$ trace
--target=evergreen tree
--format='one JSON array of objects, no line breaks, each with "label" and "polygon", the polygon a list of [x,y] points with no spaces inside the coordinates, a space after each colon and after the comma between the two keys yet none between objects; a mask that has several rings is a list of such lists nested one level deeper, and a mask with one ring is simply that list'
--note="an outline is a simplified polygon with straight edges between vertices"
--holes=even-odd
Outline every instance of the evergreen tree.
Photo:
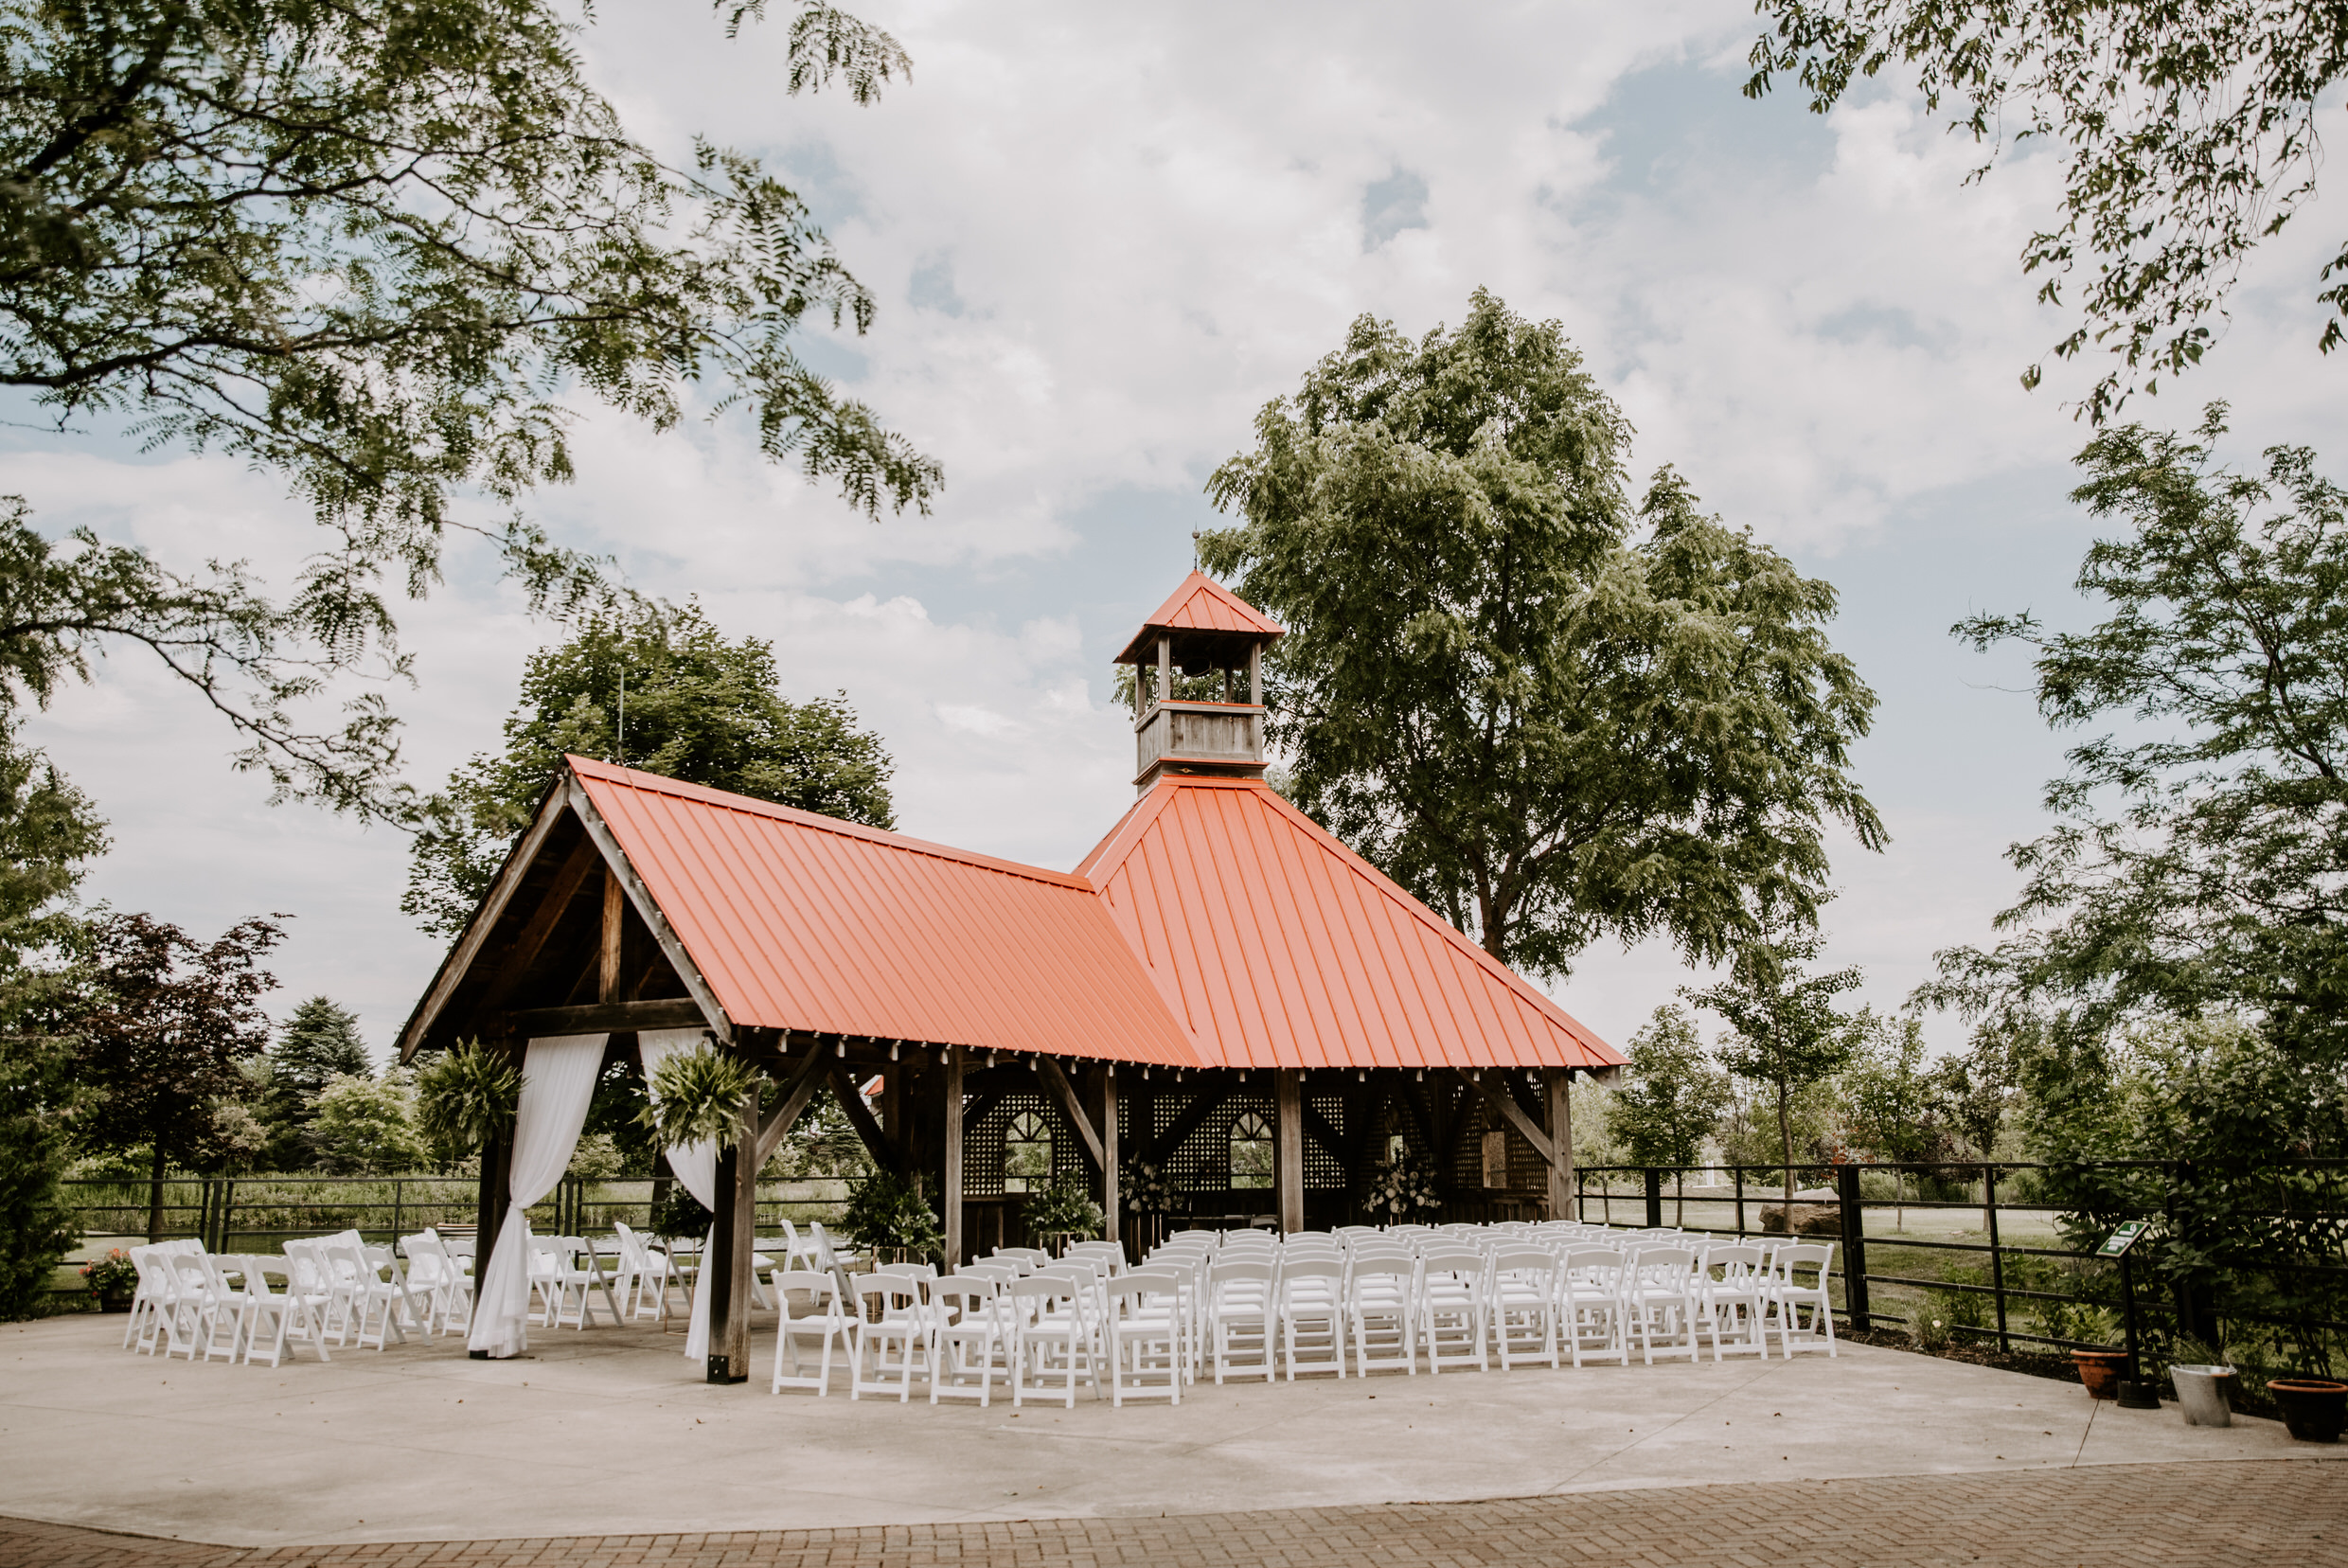
[{"label": "evergreen tree", "polygon": [[372,1064],[358,1030],[357,1016],[322,994],[301,1003],[288,1018],[267,1058],[262,1118],[268,1137],[260,1161],[266,1168],[279,1170],[304,1169],[314,1163],[314,1152],[305,1139],[314,1116],[316,1098],[335,1077],[369,1078]]},{"label": "evergreen tree", "polygon": [[86,1105],[87,1096],[77,1080],[69,1052],[59,1042],[40,1036],[0,1035],[0,1321],[14,1321],[37,1312],[56,1265],[80,1239],[76,1215],[64,1203],[61,1178],[65,1161],[70,1122]]}]

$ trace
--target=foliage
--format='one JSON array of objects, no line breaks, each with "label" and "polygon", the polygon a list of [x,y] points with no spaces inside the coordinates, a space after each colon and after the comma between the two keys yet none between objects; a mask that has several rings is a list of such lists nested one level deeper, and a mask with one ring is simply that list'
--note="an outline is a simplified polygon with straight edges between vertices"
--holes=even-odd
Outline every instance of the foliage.
[{"label": "foliage", "polygon": [[[2087,416],[2101,424],[2140,383],[2147,393],[2201,358],[2250,251],[2284,227],[2313,192],[2321,151],[2315,115],[2321,92],[2348,70],[2348,10],[2336,0],[2203,0],[2191,6],[2111,4],[2108,0],[1758,0],[1776,27],[1753,45],[1748,97],[1765,95],[1777,73],[1795,73],[1818,114],[1894,62],[1916,73],[1929,109],[1956,105],[1952,127],[1991,147],[1970,179],[1985,175],[2007,139],[2056,143],[2066,165],[2059,223],[2031,236],[2020,256],[2025,272],[2045,272],[2039,299],[2057,306],[2076,269],[2089,258],[2096,269],[2076,301],[2084,321],[2054,347],[2060,358],[2106,345],[2114,361],[2085,401]],[[2333,308],[2319,344],[2326,352],[2341,344],[2348,307],[2348,248],[2325,263],[2319,301]]]},{"label": "foliage", "polygon": [[62,1042],[43,1036],[0,1032],[0,1322],[31,1316],[41,1309],[56,1264],[80,1241],[80,1227],[60,1184],[65,1170],[76,1123],[90,1114],[92,1096],[80,1083],[71,1053]]},{"label": "foliage", "polygon": [[427,1061],[415,1074],[417,1129],[443,1161],[480,1150],[509,1129],[517,1114],[522,1083],[521,1072],[505,1053],[475,1041],[462,1042]]},{"label": "foliage", "polygon": [[127,1250],[114,1247],[103,1256],[85,1264],[78,1271],[89,1291],[95,1295],[122,1294],[135,1291],[138,1284],[137,1270]]},{"label": "foliage", "polygon": [[868,1176],[875,1168],[865,1146],[844,1112],[832,1088],[827,1083],[815,1089],[796,1123],[777,1147],[761,1174],[773,1179],[845,1178],[855,1181]]},{"label": "foliage", "polygon": [[696,1049],[676,1053],[664,1060],[649,1080],[649,1095],[639,1116],[660,1145],[675,1147],[710,1141],[722,1149],[733,1146],[741,1131],[743,1101],[757,1095],[767,1080],[747,1061],[707,1042]]},{"label": "foliage", "polygon": [[1625,1083],[1615,1090],[1609,1111],[1609,1129],[1628,1164],[1683,1167],[1694,1165],[1733,1101],[1728,1078],[1714,1064],[1687,1013],[1676,1006],[1658,1007],[1647,1025],[1633,1035],[1628,1047],[1629,1067]]},{"label": "foliage", "polygon": [[648,1228],[655,1235],[667,1239],[705,1237],[714,1221],[714,1214],[680,1184],[671,1186],[666,1197],[654,1203],[648,1216]]},{"label": "foliage", "polygon": [[1802,967],[1815,959],[1823,942],[1814,932],[1776,933],[1740,945],[1726,979],[1711,987],[1681,991],[1690,1001],[1723,1017],[1733,1032],[1720,1042],[1719,1060],[1732,1075],[1767,1086],[1775,1105],[1786,1203],[1791,1205],[1795,1185],[1791,1100],[1801,1087],[1826,1079],[1846,1062],[1858,1044],[1851,1022],[1834,1009],[1833,996],[1860,983],[1857,969],[1808,974]]},{"label": "foliage", "polygon": [[1937,1112],[1966,1143],[1974,1158],[1984,1161],[1999,1158],[1999,1144],[2015,1101],[2014,1057],[2011,1042],[1977,1029],[1967,1051],[1941,1059],[1931,1069],[1931,1085]]},{"label": "foliage", "polygon": [[779,696],[780,676],[770,643],[755,638],[729,641],[697,607],[638,603],[588,617],[567,641],[534,654],[525,666],[518,704],[506,722],[504,753],[475,755],[425,804],[401,907],[433,934],[452,937],[461,932],[568,753],[619,761],[680,779],[884,828],[894,826],[889,757],[878,735],[861,728],[844,695],[794,704]]},{"label": "foliage", "polygon": [[1064,1177],[1041,1191],[1029,1192],[1021,1214],[1029,1231],[1037,1235],[1062,1235],[1078,1239],[1097,1238],[1105,1232],[1105,1214],[1081,1181]]},{"label": "foliage", "polygon": [[566,1169],[568,1175],[591,1182],[607,1181],[620,1176],[626,1168],[626,1159],[613,1135],[601,1132],[586,1132],[578,1140]]},{"label": "foliage", "polygon": [[[1782,1164],[1784,1137],[1779,1122],[1774,1086],[1732,1078],[1732,1104],[1715,1131],[1723,1163],[1753,1171],[1777,1169]],[[1830,1165],[1835,1148],[1833,1132],[1839,1108],[1833,1081],[1823,1079],[1795,1088],[1787,1099],[1785,1131],[1789,1131],[1798,1167],[1816,1167]]]},{"label": "foliage", "polygon": [[[378,659],[400,670],[385,578],[414,597],[436,580],[451,530],[487,534],[535,597],[578,594],[594,571],[521,518],[475,524],[456,503],[476,494],[503,507],[573,474],[571,390],[667,429],[699,386],[752,416],[763,452],[836,483],[859,510],[929,504],[938,469],[805,366],[792,345],[805,325],[869,327],[875,301],[837,260],[799,198],[748,157],[696,140],[687,168],[667,166],[637,141],[582,71],[572,22],[544,0],[440,0],[430,8],[322,7],[296,0],[9,0],[1,74],[0,383],[24,389],[57,419],[131,417],[147,439],[231,454],[286,475],[330,533],[281,609],[232,569],[211,585],[231,603],[228,643],[251,652],[259,707],[231,714],[282,790],[365,811],[398,813],[395,730],[380,704],[364,704],[341,736],[274,735],[287,686]],[[792,23],[788,92],[845,78],[859,102],[909,67],[894,40],[825,6],[807,5]],[[175,664],[213,696],[208,665]]]},{"label": "foliage", "polygon": [[379,1078],[362,1075],[338,1075],[329,1080],[314,1100],[314,1114],[308,1135],[318,1169],[343,1175],[400,1173],[422,1167],[431,1158],[428,1144],[417,1127],[416,1098],[409,1074],[395,1068]]},{"label": "foliage", "polygon": [[1406,1146],[1379,1162],[1373,1168],[1361,1197],[1361,1206],[1367,1214],[1389,1223],[1410,1221],[1438,1210],[1442,1200],[1432,1159]]},{"label": "foliage", "polygon": [[923,1196],[905,1179],[886,1169],[879,1169],[853,1189],[841,1216],[840,1228],[865,1248],[889,1247],[927,1253],[943,1246],[943,1233],[939,1219]]},{"label": "foliage", "polygon": [[268,1139],[260,1157],[267,1168],[278,1171],[296,1171],[309,1166],[312,1152],[307,1137],[318,1095],[338,1076],[369,1077],[373,1068],[354,1014],[320,994],[303,1002],[288,1016],[267,1056],[259,1101]]},{"label": "foliage", "polygon": [[1836,595],[1750,536],[1706,516],[1678,475],[1659,471],[1635,513],[1623,484],[1630,431],[1555,323],[1528,324],[1480,290],[1461,329],[1413,341],[1370,316],[1256,420],[1256,444],[1216,471],[1208,493],[1244,523],[1203,536],[1202,561],[1289,629],[1267,661],[1270,739],[1285,753],[1289,792],[1300,806],[1507,964],[1555,975],[1593,937],[1666,935],[1695,959],[1716,959],[1749,932],[1760,903],[1809,909],[1826,876],[1825,827],[1839,823],[1870,849],[1885,842],[1880,822],[1849,777],[1849,745],[1866,731],[1876,697],[1823,635]]},{"label": "foliage", "polygon": [[2013,1029],[2016,1010],[2094,1033],[2136,1016],[2238,1009],[2260,1014],[2280,1045],[2334,1060],[2348,1053],[2340,1020],[2348,1008],[2348,508],[2306,448],[2270,448],[2263,478],[2212,468],[2224,410],[2213,407],[2194,442],[2131,426],[2101,435],[2078,457],[2092,478],[2073,493],[2096,518],[2124,518],[2128,531],[2089,549],[2077,586],[2109,605],[2109,617],[2085,633],[2049,633],[2030,613],[1969,617],[1955,632],[1978,646],[2015,639],[2036,649],[2038,706],[2051,724],[2066,728],[2131,721],[2134,735],[2096,734],[2069,750],[2069,774],[2048,786],[2048,808],[2062,821],[2046,836],[2008,852],[2028,881],[1999,924],[2013,935],[1988,954],[1963,949],[1942,956],[1942,985],[1930,993]]},{"label": "foliage", "polygon": [[1928,1062],[1920,1021],[1912,1015],[1883,1016],[1864,1007],[1852,1021],[1854,1049],[1837,1082],[1843,1112],[1843,1135],[1855,1157],[1887,1163],[1948,1162],[1956,1154],[1954,1134],[1944,1114],[1945,1093],[1933,1064]]},{"label": "foliage", "polygon": [[176,926],[143,914],[111,914],[90,923],[81,940],[81,961],[67,978],[57,1007],[59,1030],[74,1039],[78,1075],[98,1098],[93,1114],[79,1124],[84,1144],[98,1149],[144,1145],[150,1153],[151,1200],[149,1239],[161,1237],[162,1181],[169,1165],[201,1165],[222,1152],[216,1101],[236,1099],[248,1088],[241,1065],[265,1050],[271,1027],[258,1001],[276,982],[258,963],[283,937],[282,928],[269,918],[240,921],[210,942],[199,942]]}]

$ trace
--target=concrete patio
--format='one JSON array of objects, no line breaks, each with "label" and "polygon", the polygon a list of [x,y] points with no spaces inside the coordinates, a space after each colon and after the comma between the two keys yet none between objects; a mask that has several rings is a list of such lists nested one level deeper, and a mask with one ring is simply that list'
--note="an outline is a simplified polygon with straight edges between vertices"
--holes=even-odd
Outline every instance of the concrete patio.
[{"label": "concrete patio", "polygon": [[881,1402],[697,1382],[675,1337],[646,1329],[536,1332],[527,1360],[470,1362],[455,1338],[277,1368],[158,1361],[120,1351],[121,1319],[85,1316],[8,1327],[0,1340],[0,1515],[236,1545],[795,1529],[1152,1514],[1194,1514],[1534,1496],[1647,1488],[2240,1460],[2340,1461],[2348,1451],[2291,1443],[2275,1423],[2243,1418],[2227,1430],[2189,1429],[2177,1413],[2094,1408],[2077,1386],[1863,1346],[1800,1360],[1457,1374],[1197,1386],[1178,1408],[1079,1399],[1076,1409]]}]

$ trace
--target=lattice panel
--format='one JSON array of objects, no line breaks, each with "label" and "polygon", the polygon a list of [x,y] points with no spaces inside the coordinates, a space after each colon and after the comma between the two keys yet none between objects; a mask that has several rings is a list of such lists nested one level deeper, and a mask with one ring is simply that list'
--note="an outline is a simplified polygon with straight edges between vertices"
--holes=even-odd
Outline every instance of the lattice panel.
[{"label": "lattice panel", "polygon": [[[1307,1191],[1344,1191],[1349,1185],[1343,1162],[1314,1138],[1308,1135],[1304,1140],[1305,1186]],[[1337,1135],[1342,1147],[1347,1135],[1344,1120],[1344,1101],[1341,1095],[1307,1095],[1305,1101]]]},{"label": "lattice panel", "polygon": [[1005,1194],[1005,1160],[1006,1133],[1014,1117],[1029,1113],[1042,1116],[1051,1131],[1053,1179],[1089,1183],[1091,1177],[1078,1135],[1058,1106],[1040,1094],[1006,1094],[965,1129],[964,1192],[967,1197],[996,1197]]}]

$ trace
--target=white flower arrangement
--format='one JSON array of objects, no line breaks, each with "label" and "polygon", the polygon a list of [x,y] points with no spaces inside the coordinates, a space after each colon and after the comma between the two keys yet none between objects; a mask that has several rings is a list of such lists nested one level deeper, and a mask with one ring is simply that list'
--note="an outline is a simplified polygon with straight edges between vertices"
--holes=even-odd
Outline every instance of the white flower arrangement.
[{"label": "white flower arrangement", "polygon": [[1148,1162],[1135,1162],[1126,1172],[1124,1206],[1136,1213],[1171,1213],[1175,1200],[1175,1193],[1160,1167]]},{"label": "white flower arrangement", "polygon": [[1380,1162],[1372,1173],[1364,1198],[1364,1205],[1373,1216],[1380,1216],[1390,1221],[1406,1220],[1439,1208],[1442,1202],[1431,1163],[1406,1149],[1397,1155]]}]

